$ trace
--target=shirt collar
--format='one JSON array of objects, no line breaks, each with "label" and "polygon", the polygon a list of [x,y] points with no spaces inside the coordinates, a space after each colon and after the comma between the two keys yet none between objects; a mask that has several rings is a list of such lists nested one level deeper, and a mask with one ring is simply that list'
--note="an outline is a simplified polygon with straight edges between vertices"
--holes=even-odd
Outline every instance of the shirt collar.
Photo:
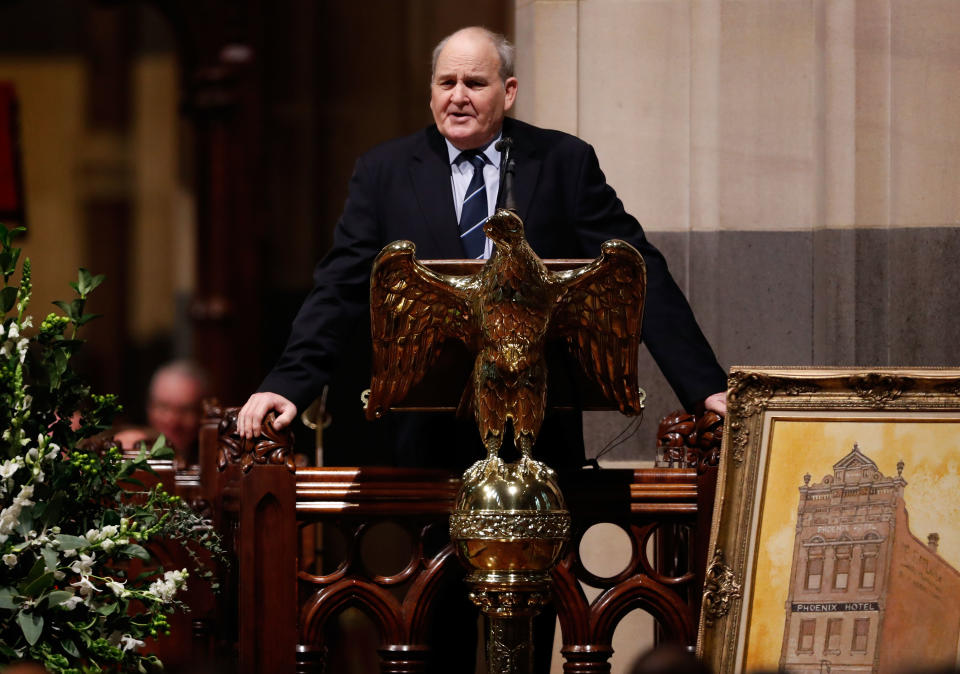
[{"label": "shirt collar", "polygon": [[[496,149],[496,144],[500,139],[502,135],[502,128],[493,139],[484,147],[477,150],[484,154],[489,162],[495,167],[499,169],[501,156],[501,152]],[[448,152],[449,164],[455,164],[462,151],[458,149],[444,137]]]}]

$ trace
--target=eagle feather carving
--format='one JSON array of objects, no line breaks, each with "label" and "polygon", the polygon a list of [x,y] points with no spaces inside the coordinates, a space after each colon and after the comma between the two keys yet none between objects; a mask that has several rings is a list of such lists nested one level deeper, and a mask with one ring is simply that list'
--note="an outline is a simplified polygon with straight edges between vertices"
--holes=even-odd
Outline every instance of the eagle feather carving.
[{"label": "eagle feather carving", "polygon": [[548,271],[524,238],[522,221],[513,211],[500,209],[484,223],[484,231],[495,244],[493,253],[479,272],[471,277],[438,274],[416,261],[414,243],[396,240],[384,248],[374,262],[371,278],[371,319],[373,343],[373,365],[371,390],[366,409],[367,419],[379,418],[392,405],[404,399],[412,387],[424,377],[446,339],[460,339],[475,356],[471,379],[461,401],[461,413],[472,409],[489,458],[496,456],[511,420],[515,445],[527,459],[540,429],[546,405],[547,371],[544,348],[547,339],[564,338],[586,373],[597,382],[606,396],[625,414],[640,414],[644,396],[638,385],[638,352],[646,285],[645,265],[639,253],[624,241],[610,240],[602,244],[600,257],[582,268],[557,273]]}]

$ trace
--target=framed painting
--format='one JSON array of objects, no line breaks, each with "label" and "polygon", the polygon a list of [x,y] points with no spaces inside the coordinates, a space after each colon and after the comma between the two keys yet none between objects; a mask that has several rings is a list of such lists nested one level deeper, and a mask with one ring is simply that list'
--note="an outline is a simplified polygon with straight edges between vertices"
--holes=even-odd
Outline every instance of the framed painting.
[{"label": "framed painting", "polygon": [[726,420],[698,645],[700,655],[717,673],[775,671],[814,673],[923,671],[957,666],[960,637],[960,369],[734,369],[731,373]]}]

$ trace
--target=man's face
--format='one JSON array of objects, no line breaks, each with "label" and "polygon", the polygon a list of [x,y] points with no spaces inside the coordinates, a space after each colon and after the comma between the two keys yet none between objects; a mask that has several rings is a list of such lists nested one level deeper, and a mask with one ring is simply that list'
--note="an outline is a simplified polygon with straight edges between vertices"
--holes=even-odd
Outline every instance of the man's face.
[{"label": "man's face", "polygon": [[158,377],[154,382],[150,392],[147,411],[149,425],[166,437],[168,444],[180,452],[187,452],[196,442],[200,424],[202,391],[198,383],[189,377],[176,373],[166,373]]},{"label": "man's face", "polygon": [[452,36],[439,55],[431,87],[430,107],[440,133],[461,151],[485,146],[494,137],[501,127],[505,112],[511,108],[516,97],[517,79],[512,77],[502,82],[499,73],[500,59],[492,43],[482,34],[463,32]]}]

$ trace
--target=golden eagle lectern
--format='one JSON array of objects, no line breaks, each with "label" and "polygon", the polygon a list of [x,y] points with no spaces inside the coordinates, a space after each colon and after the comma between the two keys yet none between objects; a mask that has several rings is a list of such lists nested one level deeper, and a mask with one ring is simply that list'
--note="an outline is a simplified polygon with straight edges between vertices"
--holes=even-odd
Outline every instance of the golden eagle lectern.
[{"label": "golden eagle lectern", "polygon": [[[470,596],[488,618],[487,661],[489,674],[527,674],[532,671],[531,619],[549,599],[550,573],[569,537],[571,521],[553,470],[530,456],[546,407],[547,371],[544,349],[547,339],[564,338],[584,369],[624,414],[640,414],[644,395],[637,382],[637,362],[646,280],[642,256],[625,241],[605,241],[600,258],[578,269],[551,273],[525,240],[522,221],[512,210],[501,208],[483,224],[485,233],[494,243],[493,253],[478,273],[468,277],[438,274],[416,261],[414,244],[400,240],[385,247],[374,262],[371,280],[371,320],[373,343],[373,372],[366,412],[368,419],[378,418],[424,377],[447,339],[460,339],[475,355],[471,378],[461,398],[459,412],[473,411],[488,456],[467,469],[450,518],[450,536],[464,565],[469,569]],[[521,456],[517,462],[505,465],[498,454],[509,428]]]},{"label": "golden eagle lectern", "polygon": [[489,459],[495,458],[503,442],[508,420],[512,422],[514,441],[525,462],[531,460],[531,450],[542,423],[546,403],[547,373],[544,348],[547,338],[564,338],[584,369],[625,414],[639,414],[643,406],[642,392],[637,383],[637,361],[645,286],[645,267],[641,256],[631,245],[616,239],[603,243],[601,256],[581,269],[550,273],[524,238],[522,220],[510,210],[500,209],[484,223],[484,231],[495,244],[493,253],[479,273],[466,277],[439,274],[420,264],[414,257],[415,245],[407,240],[388,244],[374,262],[371,280],[371,310],[373,345],[372,386],[366,409],[367,419],[378,418],[424,377],[446,339],[460,339],[476,356],[470,381],[459,404],[461,414],[472,408]]}]

